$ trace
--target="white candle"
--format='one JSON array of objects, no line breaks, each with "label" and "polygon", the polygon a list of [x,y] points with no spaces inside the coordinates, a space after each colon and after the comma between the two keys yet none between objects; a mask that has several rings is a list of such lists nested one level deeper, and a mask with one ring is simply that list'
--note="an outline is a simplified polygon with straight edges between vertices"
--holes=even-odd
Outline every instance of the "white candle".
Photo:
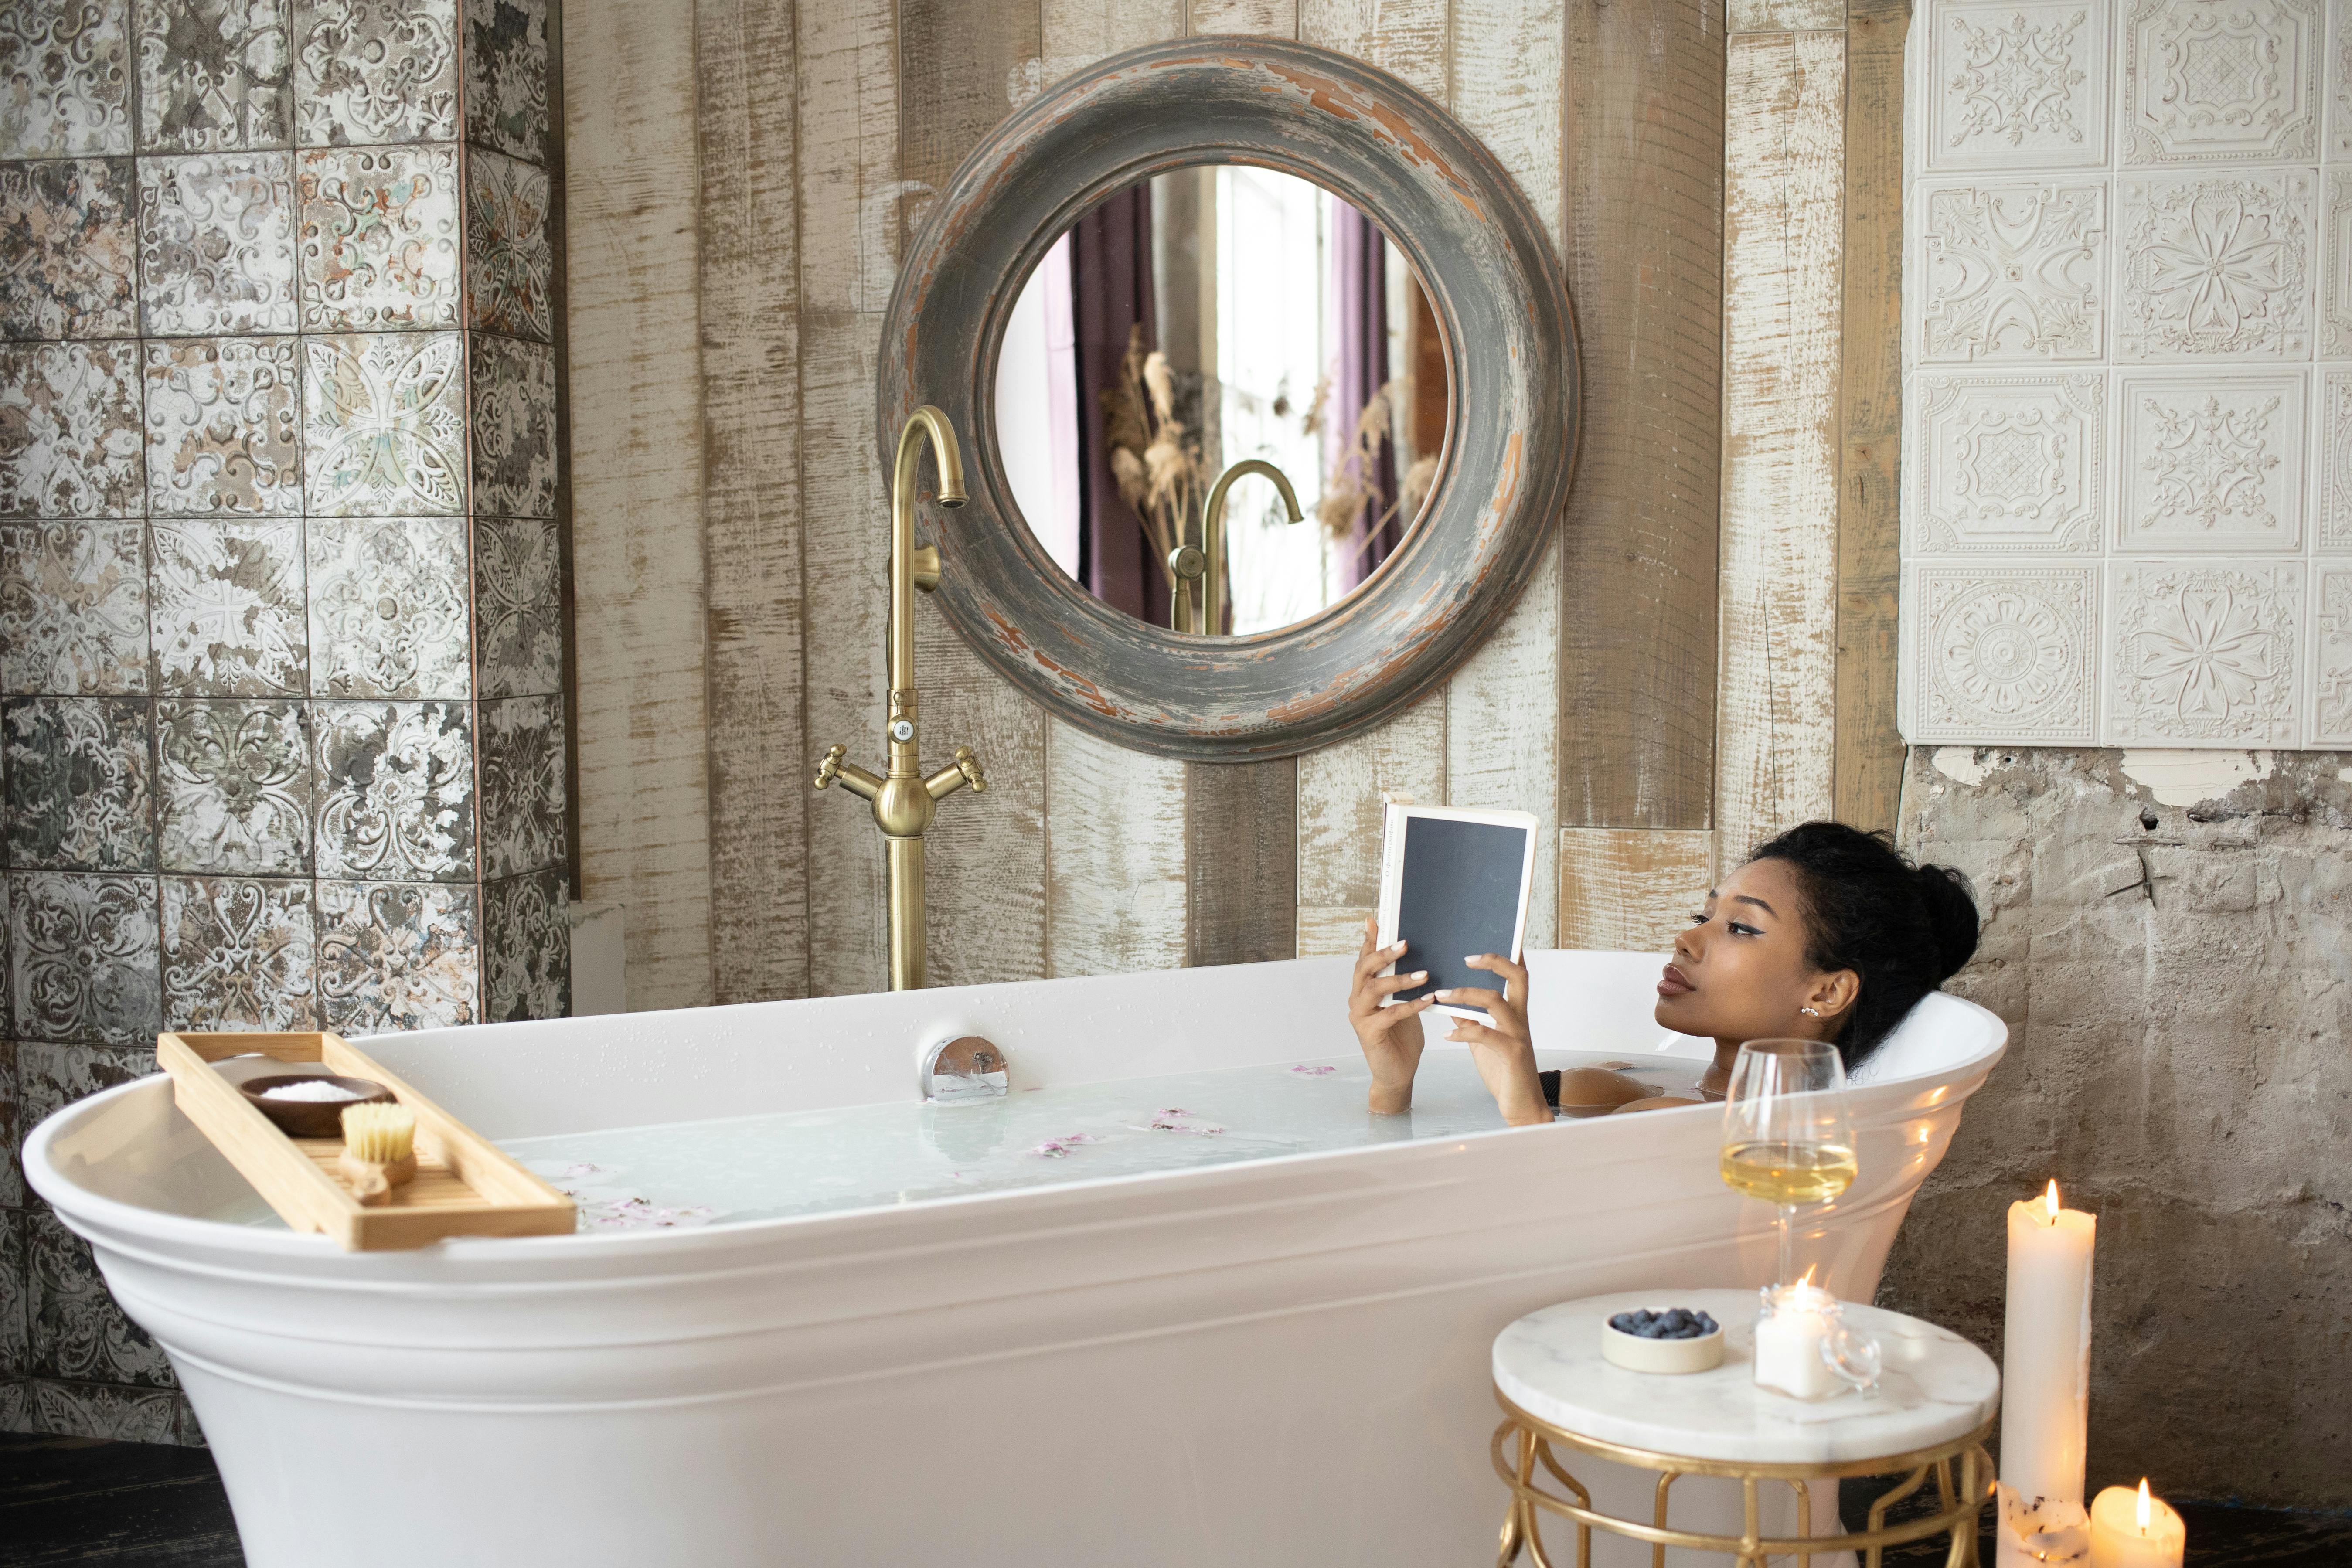
[{"label": "white candle", "polygon": [[2042,1198],[2012,1204],[2008,1215],[2008,1287],[2005,1331],[2000,1479],[2003,1489],[2000,1555],[2003,1563],[2079,1561],[2087,1411],[2094,1215],[2061,1207],[2054,1180]]},{"label": "white candle", "polygon": [[2144,1478],[2137,1492],[2122,1487],[2109,1487],[2099,1493],[2091,1509],[2090,1568],[2181,1568],[2185,1551],[2185,1527],[2179,1514],[2163,1501],[2151,1497]]},{"label": "white candle", "polygon": [[1810,1269],[1805,1280],[1773,1290],[1771,1314],[1757,1322],[1753,1374],[1756,1384],[1801,1399],[1818,1400],[1843,1391],[1845,1385],[1825,1361],[1821,1347],[1832,1331],[1835,1300],[1828,1293],[1810,1284]]}]

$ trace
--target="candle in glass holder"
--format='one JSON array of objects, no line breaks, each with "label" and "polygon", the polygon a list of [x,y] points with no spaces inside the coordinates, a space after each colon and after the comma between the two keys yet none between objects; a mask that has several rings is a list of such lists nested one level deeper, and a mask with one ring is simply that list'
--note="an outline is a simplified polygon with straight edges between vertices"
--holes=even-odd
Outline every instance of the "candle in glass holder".
[{"label": "candle in glass holder", "polygon": [[2145,1478],[2136,1492],[2121,1487],[2107,1487],[2097,1496],[2091,1509],[2090,1568],[2181,1568],[2185,1551],[2185,1527],[2179,1514],[2162,1500],[2152,1498]]},{"label": "candle in glass holder", "polygon": [[1822,1345],[1835,1323],[1834,1299],[1811,1284],[1811,1269],[1797,1283],[1769,1289],[1769,1315],[1760,1317],[1756,1326],[1753,1378],[1757,1384],[1801,1399],[1819,1400],[1843,1391],[1844,1385],[1823,1357]]},{"label": "candle in glass holder", "polygon": [[2008,1287],[2004,1343],[2000,1456],[2001,1520],[1999,1555],[2004,1567],[2029,1563],[2079,1563],[2082,1555],[2083,1504],[2095,1215],[2061,1207],[2054,1180],[2041,1197],[2011,1204],[2008,1215]]}]

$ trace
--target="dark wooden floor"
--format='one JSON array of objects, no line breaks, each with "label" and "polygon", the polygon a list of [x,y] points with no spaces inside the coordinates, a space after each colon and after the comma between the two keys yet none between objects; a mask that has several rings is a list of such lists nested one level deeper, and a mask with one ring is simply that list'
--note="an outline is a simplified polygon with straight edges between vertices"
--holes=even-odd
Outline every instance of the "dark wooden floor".
[{"label": "dark wooden floor", "polygon": [[[108,1563],[120,1568],[241,1568],[244,1561],[226,1499],[208,1450],[71,1438],[0,1435],[0,1566]],[[2192,1504],[2182,1507],[2189,1532],[2188,1568],[2352,1568],[2352,1516],[2254,1510]],[[1945,1560],[1942,1541],[1889,1551],[1886,1568],[1940,1568]],[[1873,1492],[1851,1482],[1842,1500],[1851,1514],[1865,1510]],[[1990,1535],[1983,1542],[1983,1563],[1993,1563]]]}]

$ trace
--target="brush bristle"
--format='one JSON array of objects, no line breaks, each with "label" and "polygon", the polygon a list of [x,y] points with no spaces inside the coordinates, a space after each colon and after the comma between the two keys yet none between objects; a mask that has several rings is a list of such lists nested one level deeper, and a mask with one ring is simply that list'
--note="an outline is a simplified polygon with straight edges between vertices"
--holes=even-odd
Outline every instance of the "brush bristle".
[{"label": "brush bristle", "polygon": [[389,1164],[409,1157],[413,1152],[415,1121],[411,1110],[397,1104],[371,1103],[347,1107],[341,1114],[346,1152],[354,1159],[375,1164]]}]

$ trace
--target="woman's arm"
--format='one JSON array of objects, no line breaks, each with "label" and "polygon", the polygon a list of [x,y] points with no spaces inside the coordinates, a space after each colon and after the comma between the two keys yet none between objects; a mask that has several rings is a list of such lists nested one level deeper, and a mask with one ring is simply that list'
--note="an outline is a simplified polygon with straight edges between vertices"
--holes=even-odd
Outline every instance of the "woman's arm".
[{"label": "woman's arm", "polygon": [[1483,988],[1455,988],[1434,993],[1436,1000],[1484,1008],[1493,1020],[1491,1025],[1458,1017],[1447,1039],[1469,1045],[1481,1076],[1510,1126],[1538,1124],[1553,1121],[1553,1110],[1545,1099],[1538,1075],[1526,1015],[1528,981],[1525,966],[1492,953],[1467,958],[1468,966],[1493,972],[1506,982],[1502,992]]},{"label": "woman's arm", "polygon": [[1372,1076],[1368,1107],[1376,1113],[1395,1114],[1411,1109],[1412,1083],[1424,1042],[1420,1015],[1432,1005],[1429,997],[1389,1006],[1382,1005],[1382,998],[1426,981],[1425,972],[1382,977],[1377,973],[1404,952],[1404,942],[1376,949],[1376,923],[1368,917],[1349,999],[1349,1016]]}]

